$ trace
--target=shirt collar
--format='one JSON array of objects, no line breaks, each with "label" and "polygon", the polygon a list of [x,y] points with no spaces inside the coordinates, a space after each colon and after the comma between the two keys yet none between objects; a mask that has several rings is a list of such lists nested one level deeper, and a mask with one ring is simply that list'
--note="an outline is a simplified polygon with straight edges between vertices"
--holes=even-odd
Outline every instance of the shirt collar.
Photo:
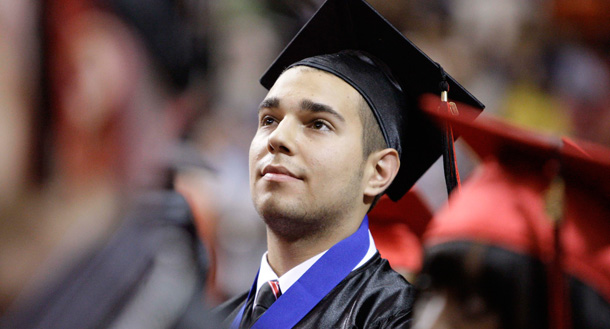
[{"label": "shirt collar", "polygon": [[[267,260],[267,252],[262,256],[260,268],[258,276],[256,293],[254,297],[254,302],[260,289],[265,282],[272,280],[279,280],[280,290],[283,294],[319,259],[329,250],[325,250],[303,262],[291,269],[282,276],[278,278],[277,274],[272,269]],[[352,271],[362,266],[375,255],[377,251],[372,235],[369,230],[369,248],[366,254],[358,264]]]}]

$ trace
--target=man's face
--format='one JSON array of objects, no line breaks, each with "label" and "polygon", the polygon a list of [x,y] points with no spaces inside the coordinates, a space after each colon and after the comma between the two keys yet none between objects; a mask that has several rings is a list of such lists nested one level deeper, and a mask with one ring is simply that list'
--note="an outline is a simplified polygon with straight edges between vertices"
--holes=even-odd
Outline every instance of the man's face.
[{"label": "man's face", "polygon": [[360,96],[355,89],[339,78],[328,73],[308,68],[297,67],[286,71],[277,81],[260,106],[258,130],[251,144],[249,157],[251,193],[256,209],[271,229],[286,236],[319,230],[356,212],[357,205],[363,201],[363,178],[362,124],[358,113]]}]

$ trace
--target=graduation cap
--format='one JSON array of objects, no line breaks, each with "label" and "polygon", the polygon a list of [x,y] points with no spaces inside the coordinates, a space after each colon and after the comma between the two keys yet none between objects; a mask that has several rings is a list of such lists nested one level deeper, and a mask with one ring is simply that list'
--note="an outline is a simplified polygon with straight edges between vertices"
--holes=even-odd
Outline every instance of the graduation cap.
[{"label": "graduation cap", "polygon": [[477,118],[479,114],[479,110],[464,104],[459,104],[460,110],[459,116],[437,111],[439,100],[434,95],[428,94],[420,97],[420,107],[425,113],[439,122],[449,123],[452,127],[466,142],[475,153],[482,159],[490,157],[497,157],[506,162],[512,158],[516,161],[522,160],[535,166],[539,166],[550,159],[555,159],[560,162],[559,174],[571,184],[587,186],[589,191],[597,193],[601,197],[610,198],[610,175],[605,174],[610,167],[610,150],[602,145],[582,140],[542,133],[524,128],[490,116]]},{"label": "graduation cap", "polygon": [[[551,261],[554,255],[554,229],[552,221],[545,211],[545,193],[551,181],[550,175],[544,175],[546,161],[555,157],[555,140],[518,129],[500,121],[489,121],[479,117],[474,123],[468,117],[474,114],[465,106],[459,104],[460,112],[458,117],[437,112],[438,100],[434,98],[424,100],[422,107],[432,116],[444,123],[450,122],[452,127],[483,160],[463,185],[459,192],[451,195],[448,203],[431,221],[424,235],[424,263],[421,278],[427,278],[417,283],[423,292],[448,291],[453,296],[481,296],[486,309],[493,310],[500,320],[499,327],[516,328],[548,328],[549,316],[547,298],[549,292],[545,264]],[[416,311],[416,322],[426,320],[421,312]],[[426,298],[422,298],[416,308],[423,309]]]},{"label": "graduation cap", "polygon": [[[448,206],[433,219],[425,235],[426,245],[431,248],[449,241],[466,240],[475,241],[537,258],[548,265],[549,281],[550,325],[560,329],[571,311],[571,320],[585,327],[593,327],[602,323],[607,327],[610,323],[610,213],[610,150],[600,145],[543,134],[521,128],[493,118],[472,119],[478,112],[462,105],[459,116],[447,115],[436,111],[438,101],[433,97],[423,97],[422,107],[432,116],[451,125],[474,151],[483,159],[483,163],[461,191],[450,199]],[[562,184],[559,213],[555,219],[545,206],[549,203],[548,194],[553,192],[553,176],[561,178]],[[566,284],[561,273],[570,274],[569,293],[565,289]],[[609,314],[603,318],[599,314]]]},{"label": "graduation cap", "polygon": [[555,173],[546,173],[548,161],[556,158],[560,143],[559,139],[529,131],[496,119],[485,117],[474,118],[479,112],[463,104],[458,105],[461,113],[457,116],[437,111],[439,100],[432,95],[426,95],[421,98],[420,107],[439,123],[450,123],[452,127],[483,161],[464,185],[461,191],[450,198],[449,202],[432,220],[424,237],[427,245],[434,245],[453,240],[464,239],[497,246],[516,252],[546,260],[552,257],[552,219],[546,214],[544,195]]},{"label": "graduation cap", "polygon": [[440,82],[444,89],[450,88],[450,99],[465,103],[481,110],[485,107],[438,65],[406,38],[364,0],[327,0],[282,52],[259,81],[269,90],[285,69],[299,65],[313,67],[330,73],[344,80],[362,95],[373,112],[388,146],[397,150],[400,156],[401,166],[397,176],[386,192],[392,200],[396,201],[402,197],[443,152],[443,145],[440,131],[418,110],[417,98],[424,93],[441,93]]}]

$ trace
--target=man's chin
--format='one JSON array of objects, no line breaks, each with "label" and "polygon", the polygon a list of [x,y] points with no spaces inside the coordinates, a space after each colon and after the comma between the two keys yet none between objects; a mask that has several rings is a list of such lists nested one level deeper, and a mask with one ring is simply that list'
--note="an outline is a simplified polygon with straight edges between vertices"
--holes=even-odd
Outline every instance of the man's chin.
[{"label": "man's chin", "polygon": [[269,220],[290,219],[296,217],[302,217],[303,207],[296,204],[294,201],[288,200],[285,198],[267,198],[269,199],[262,200],[255,205],[259,214],[265,221]]},{"label": "man's chin", "polygon": [[262,218],[269,229],[279,236],[287,240],[297,240],[305,237],[320,229],[321,223],[317,220],[310,218],[311,213],[307,211],[302,205],[294,203],[284,202],[275,202],[271,200],[257,205],[257,211]]}]

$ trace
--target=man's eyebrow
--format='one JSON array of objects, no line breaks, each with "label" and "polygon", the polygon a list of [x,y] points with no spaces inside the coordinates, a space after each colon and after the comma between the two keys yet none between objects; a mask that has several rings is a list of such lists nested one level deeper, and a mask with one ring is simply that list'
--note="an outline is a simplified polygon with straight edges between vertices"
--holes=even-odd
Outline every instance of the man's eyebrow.
[{"label": "man's eyebrow", "polygon": [[280,103],[279,99],[274,97],[270,98],[268,98],[263,100],[259,106],[259,112],[261,109],[268,108],[278,108]]},{"label": "man's eyebrow", "polygon": [[301,109],[313,112],[323,112],[328,113],[338,118],[340,121],[345,122],[345,118],[340,114],[329,106],[324,104],[316,103],[310,100],[303,100],[301,103]]}]

